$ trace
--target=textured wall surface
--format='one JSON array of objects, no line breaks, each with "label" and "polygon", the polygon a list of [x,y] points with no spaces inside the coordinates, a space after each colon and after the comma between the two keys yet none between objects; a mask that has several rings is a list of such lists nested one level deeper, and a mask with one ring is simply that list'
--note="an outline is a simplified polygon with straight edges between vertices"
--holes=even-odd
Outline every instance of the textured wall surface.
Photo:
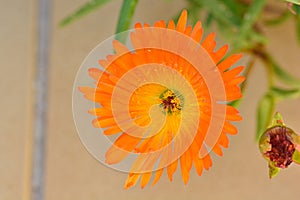
[{"label": "textured wall surface", "polygon": [[[52,0],[51,33],[48,98],[49,106],[47,115],[48,121],[46,143],[44,199],[49,200],[60,200],[137,199],[161,200],[166,199],[250,199],[292,199],[298,194],[299,188],[300,167],[293,166],[283,172],[273,180],[269,180],[267,176],[267,164],[261,157],[254,141],[255,123],[255,110],[258,99],[266,91],[265,69],[258,61],[250,79],[240,111],[245,120],[238,124],[240,134],[230,138],[230,148],[226,149],[223,157],[213,156],[213,167],[199,178],[193,169],[188,185],[184,186],[178,170],[172,183],[167,180],[166,173],[154,187],[149,186],[142,190],[138,187],[124,190],[123,185],[127,175],[103,166],[88,153],[80,141],[76,131],[72,116],[72,89],[76,73],[85,57],[96,45],[114,33],[121,1],[117,0],[105,5],[99,10],[76,22],[64,28],[57,27],[60,20],[86,1],[82,0]],[[0,79],[1,96],[0,103],[1,112],[0,117],[0,200],[12,200],[27,199],[30,189],[30,185],[33,139],[32,132],[33,128],[34,83],[37,55],[36,51],[37,35],[37,0],[5,1],[0,8],[0,20],[2,25],[0,29],[0,64],[1,68]],[[268,47],[278,60],[282,64],[292,73],[300,77],[300,71],[299,60],[300,48],[295,42],[294,24],[289,22],[279,27],[264,30],[270,39]],[[153,1],[141,0],[134,16],[134,21],[143,21],[151,23],[160,19],[167,20],[176,13],[185,5],[183,1]],[[300,117],[299,110],[300,99],[278,104],[277,108],[291,127],[300,132],[299,121]]]},{"label": "textured wall surface", "polygon": [[32,132],[32,111],[33,77],[35,62],[35,45],[36,47],[35,34],[35,8],[34,1],[30,0],[25,1],[21,0],[9,1],[1,2],[0,15],[0,21],[1,25],[0,30],[0,64],[1,68],[0,79],[0,88],[1,94],[0,107],[1,111],[0,118],[0,182],[0,200],[20,199],[24,194],[25,182],[28,181],[30,174],[27,173],[30,167],[31,160]]}]

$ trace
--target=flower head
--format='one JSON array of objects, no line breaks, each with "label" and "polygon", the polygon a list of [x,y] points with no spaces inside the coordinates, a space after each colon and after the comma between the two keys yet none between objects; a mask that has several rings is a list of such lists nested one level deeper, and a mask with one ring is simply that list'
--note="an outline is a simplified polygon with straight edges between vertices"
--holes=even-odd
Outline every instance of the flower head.
[{"label": "flower head", "polygon": [[259,144],[260,150],[264,158],[268,160],[269,164],[269,174],[270,178],[271,178],[277,175],[281,169],[287,168],[291,164],[294,162],[299,163],[300,161],[300,137],[290,128],[285,125],[281,116],[279,113],[276,113],[274,117],[272,126],[266,130],[260,139]]},{"label": "flower head", "polygon": [[237,134],[237,129],[229,121],[240,121],[241,117],[236,109],[226,103],[242,97],[239,85],[245,78],[239,75],[244,66],[231,68],[241,57],[240,53],[224,58],[228,48],[227,44],[216,50],[215,34],[211,33],[201,42],[203,31],[199,20],[194,28],[186,25],[188,12],[184,9],[176,25],[171,19],[167,24],[163,21],[156,22],[152,28],[150,25],[137,23],[134,30],[129,34],[133,48],[129,48],[117,41],[113,42],[115,53],[98,62],[104,69],[96,68],[89,69],[90,76],[96,80],[95,88],[83,87],[78,88],[86,98],[96,103],[94,108],[88,112],[98,117],[93,121],[93,126],[104,129],[103,133],[108,136],[113,135],[117,136],[112,145],[105,153],[105,162],[110,165],[121,163],[129,157],[135,156],[124,187],[128,188],[136,184],[140,178],[141,187],[147,185],[154,173],[153,185],[159,180],[163,172],[166,171],[170,180],[180,164],[182,178],[185,184],[188,182],[192,164],[200,176],[204,168],[208,170],[212,165],[210,151],[222,156],[222,147],[228,147],[228,139],[227,134]]}]

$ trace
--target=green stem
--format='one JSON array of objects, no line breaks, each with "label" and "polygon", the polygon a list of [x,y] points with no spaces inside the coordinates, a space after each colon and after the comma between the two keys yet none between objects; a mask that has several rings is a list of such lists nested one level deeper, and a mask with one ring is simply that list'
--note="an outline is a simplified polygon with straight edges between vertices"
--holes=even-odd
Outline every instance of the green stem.
[{"label": "green stem", "polygon": [[118,22],[116,30],[117,36],[116,34],[116,39],[123,43],[126,41],[127,37],[128,34],[124,33],[120,34],[117,34],[125,31],[128,30],[131,23],[134,12],[138,2],[138,0],[123,0],[122,6],[119,15]]},{"label": "green stem", "polygon": [[[247,40],[247,37],[250,32],[251,29],[259,17],[263,10],[263,9],[267,2],[267,0],[253,0],[249,7],[247,11],[244,15],[243,22],[239,29],[239,34],[237,39],[236,42],[239,43],[244,40]],[[236,43],[234,46],[238,46]]]}]

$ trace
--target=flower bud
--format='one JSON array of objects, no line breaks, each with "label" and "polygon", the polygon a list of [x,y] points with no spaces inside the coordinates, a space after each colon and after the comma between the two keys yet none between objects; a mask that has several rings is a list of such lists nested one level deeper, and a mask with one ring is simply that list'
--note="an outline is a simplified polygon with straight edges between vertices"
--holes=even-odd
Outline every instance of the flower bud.
[{"label": "flower bud", "polygon": [[296,134],[293,130],[285,125],[283,121],[282,116],[278,113],[276,113],[273,119],[273,122],[271,127],[267,129],[261,137],[259,143],[259,147],[261,152],[263,156],[269,163],[269,174],[270,178],[271,178],[277,175],[281,169],[287,168],[291,164],[294,162],[300,165],[300,136]]}]

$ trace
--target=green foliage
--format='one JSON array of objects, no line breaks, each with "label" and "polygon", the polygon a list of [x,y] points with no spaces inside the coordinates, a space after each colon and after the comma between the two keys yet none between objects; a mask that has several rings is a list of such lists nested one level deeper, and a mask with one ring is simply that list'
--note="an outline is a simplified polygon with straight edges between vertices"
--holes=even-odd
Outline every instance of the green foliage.
[{"label": "green foliage", "polygon": [[257,20],[261,14],[264,7],[267,1],[265,0],[254,0],[249,6],[249,7],[245,13],[243,18],[243,22],[240,27],[239,30],[239,39],[242,40],[245,38],[248,33],[249,35],[249,30],[252,29],[252,28],[254,24]]},{"label": "green foliage", "polygon": [[300,0],[284,0],[286,1],[290,3],[291,3],[295,4],[300,5]]},{"label": "green foliage", "polygon": [[[133,16],[134,12],[138,2],[138,0],[123,0],[123,2],[119,16],[118,22],[116,30],[116,33],[120,33],[125,31],[129,29]],[[118,34],[117,36],[116,34],[116,39],[122,42],[125,42],[127,35],[125,34]]]},{"label": "green foliage", "polygon": [[273,26],[279,25],[283,23],[291,17],[292,17],[292,16],[288,10],[286,10],[286,11],[279,15],[279,17],[268,20],[267,20],[264,22],[266,25]]},{"label": "green foliage", "polygon": [[267,94],[262,97],[258,104],[257,111],[257,119],[256,134],[257,132],[255,139],[256,137],[256,141],[260,141],[259,140],[261,136],[269,125],[270,125],[275,106],[275,98],[271,95],[267,93]]},{"label": "green foliage", "polygon": [[111,0],[91,0],[85,4],[73,13],[68,16],[65,18],[60,22],[60,26],[64,26],[69,24],[74,21],[86,15],[100,7],[105,4],[109,2]]},{"label": "green foliage", "polygon": [[285,89],[274,86],[270,88],[269,93],[269,94],[273,96],[277,99],[279,100],[294,99],[299,97],[300,95],[300,89],[298,88],[289,89]]}]

